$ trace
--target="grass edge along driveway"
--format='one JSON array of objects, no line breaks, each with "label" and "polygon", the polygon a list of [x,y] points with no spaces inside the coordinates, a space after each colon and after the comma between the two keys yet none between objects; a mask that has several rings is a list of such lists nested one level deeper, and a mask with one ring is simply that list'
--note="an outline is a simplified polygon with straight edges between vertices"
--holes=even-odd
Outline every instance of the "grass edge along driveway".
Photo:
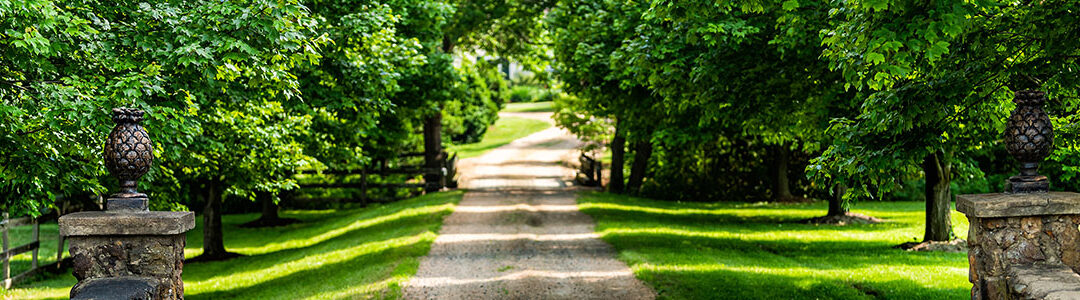
[{"label": "grass edge along driveway", "polygon": [[[241,253],[247,256],[225,261],[184,264],[185,299],[289,299],[400,298],[403,286],[416,272],[421,258],[427,254],[446,215],[451,213],[463,194],[462,190],[425,195],[396,202],[356,209],[283,211],[282,216],[301,219],[303,223],[271,228],[241,228],[237,225],[258,218],[257,214],[224,215],[223,222],[226,247],[230,251]],[[66,299],[70,289],[76,282],[73,276],[68,273],[50,276],[8,291],[0,290],[0,299]],[[185,256],[190,258],[201,252],[201,223],[187,233]]]},{"label": "grass edge along driveway", "polygon": [[[618,258],[630,265],[636,276],[657,291],[660,299],[960,299],[970,297],[966,253],[905,252],[891,247],[906,241],[922,238],[924,202],[859,202],[853,211],[878,217],[889,221],[883,224],[838,226],[799,224],[798,220],[824,215],[827,210],[826,203],[787,205],[753,203],[695,203],[660,201],[596,192],[581,192],[578,201],[580,209],[594,218],[598,234],[618,250]],[[967,222],[960,213],[953,213],[954,231],[962,238],[966,238]]]},{"label": "grass edge along driveway", "polygon": [[495,124],[488,128],[481,141],[476,143],[451,146],[449,150],[458,154],[458,158],[461,159],[479,156],[489,151],[507,144],[516,140],[551,127],[550,123],[538,120],[520,117],[500,117]]}]

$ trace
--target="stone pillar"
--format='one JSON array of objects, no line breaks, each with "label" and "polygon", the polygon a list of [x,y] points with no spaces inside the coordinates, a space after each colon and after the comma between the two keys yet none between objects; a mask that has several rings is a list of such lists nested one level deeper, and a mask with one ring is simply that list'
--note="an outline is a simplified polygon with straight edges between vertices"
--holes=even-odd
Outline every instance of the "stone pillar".
[{"label": "stone pillar", "polygon": [[152,146],[147,132],[139,125],[144,112],[135,109],[115,108],[113,118],[117,125],[110,134],[104,148],[105,167],[121,182],[121,191],[110,196],[106,203],[106,211],[82,212],[65,215],[59,218],[60,234],[66,237],[74,264],[73,274],[79,281],[70,292],[71,299],[182,299],[184,294],[181,276],[184,257],[185,233],[196,225],[193,212],[157,212],[148,210],[148,196],[136,190],[138,178],[148,171],[153,161]]},{"label": "stone pillar", "polygon": [[969,246],[969,280],[973,285],[971,295],[973,299],[1080,299],[1080,239],[1080,194],[1068,192],[1049,192],[1049,179],[1037,173],[1040,162],[1053,150],[1053,130],[1049,118],[1041,106],[1046,102],[1045,93],[1038,91],[1017,91],[1014,100],[1017,106],[1007,121],[1004,139],[1008,151],[1019,162],[1020,174],[1009,178],[1007,193],[997,194],[961,195],[957,197],[956,209],[967,215],[970,224],[968,240]]},{"label": "stone pillar", "polygon": [[[1034,269],[1047,270],[1070,269],[1074,278],[1062,277],[1063,282],[1076,281],[1074,288],[1080,288],[1080,277],[1076,273],[1080,268],[1080,193],[1062,192],[1046,193],[957,195],[957,210],[967,215],[970,224],[968,237],[969,249],[969,280],[972,284],[972,299],[1027,299],[1040,292],[1032,289],[1038,287],[1024,282],[1047,282],[1043,279],[1033,279],[1022,275],[1042,273],[1069,274],[1058,272],[1036,272],[1024,271]],[[1051,284],[1046,287],[1068,287],[1061,284]]]},{"label": "stone pillar", "polygon": [[184,290],[181,275],[184,260],[185,232],[193,228],[195,221],[193,212],[120,212],[100,211],[75,213],[62,216],[59,221],[60,232],[69,242],[69,252],[73,259],[73,274],[79,281],[70,293],[71,299],[182,299]]}]

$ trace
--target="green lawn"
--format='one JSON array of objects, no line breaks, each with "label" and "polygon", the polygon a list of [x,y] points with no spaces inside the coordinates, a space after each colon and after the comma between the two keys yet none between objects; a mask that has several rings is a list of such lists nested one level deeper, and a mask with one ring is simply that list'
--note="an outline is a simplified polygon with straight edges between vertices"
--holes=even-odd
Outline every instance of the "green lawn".
[{"label": "green lawn", "polygon": [[[301,219],[305,222],[284,227],[256,229],[238,228],[239,224],[258,218],[256,214],[227,215],[223,218],[226,246],[230,250],[247,256],[226,261],[186,264],[183,275],[187,299],[285,299],[396,298],[401,292],[401,285],[416,272],[421,257],[427,254],[445,215],[450,214],[463,193],[456,191],[428,195],[384,205],[350,210],[285,211],[282,216]],[[0,291],[0,298],[24,299],[65,298],[76,281],[73,276],[66,274],[28,284],[10,291]],[[187,258],[201,253],[201,227],[188,232]]]},{"label": "green lawn", "polygon": [[[56,252],[58,241],[58,226],[55,220],[48,223],[40,224],[39,265],[46,265],[54,264],[56,260]],[[25,225],[11,228],[9,232],[10,244],[11,247],[20,246],[32,242],[32,225]],[[11,274],[14,276],[30,269],[32,253],[28,252],[14,256],[11,260]],[[4,295],[2,287],[0,289],[0,296]],[[63,255],[67,258],[68,252],[64,251]]]},{"label": "green lawn", "polygon": [[545,101],[543,102],[536,102],[514,103],[508,103],[506,107],[501,111],[506,112],[553,112],[554,110],[553,101]]},{"label": "green lawn", "polygon": [[[924,202],[859,202],[854,212],[876,216],[889,222],[875,225],[821,226],[799,224],[794,221],[822,215],[826,212],[826,204],[793,205],[716,203],[681,203],[650,200],[587,191],[579,199],[579,208],[597,221],[597,232],[618,250],[618,258],[630,265],[637,276],[658,292],[662,299],[960,299],[970,298],[967,276],[967,258],[965,253],[928,253],[908,252],[890,248],[903,242],[922,239]],[[967,235],[967,220],[959,213],[953,213],[954,230],[962,239]]]},{"label": "green lawn", "polygon": [[467,158],[479,156],[488,151],[507,144],[515,140],[551,127],[551,123],[533,119],[517,117],[500,117],[493,126],[489,127],[487,131],[480,142],[471,144],[457,145],[450,147],[450,152],[456,152],[459,158]]}]

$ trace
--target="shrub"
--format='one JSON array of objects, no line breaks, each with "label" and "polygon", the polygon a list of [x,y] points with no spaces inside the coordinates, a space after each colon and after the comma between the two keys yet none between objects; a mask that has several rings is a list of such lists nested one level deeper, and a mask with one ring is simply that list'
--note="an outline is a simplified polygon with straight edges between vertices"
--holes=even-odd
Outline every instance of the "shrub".
[{"label": "shrub", "polygon": [[511,88],[509,95],[509,101],[513,103],[526,102],[533,102],[538,91],[536,87],[525,85],[518,85]]},{"label": "shrub", "polygon": [[473,64],[463,64],[457,71],[463,79],[454,89],[454,100],[445,103],[443,109],[444,117],[443,122],[445,134],[455,143],[472,143],[480,141],[487,128],[496,121],[498,112],[502,109],[504,104],[501,97],[501,90],[505,89],[505,84],[495,65],[482,61]]}]

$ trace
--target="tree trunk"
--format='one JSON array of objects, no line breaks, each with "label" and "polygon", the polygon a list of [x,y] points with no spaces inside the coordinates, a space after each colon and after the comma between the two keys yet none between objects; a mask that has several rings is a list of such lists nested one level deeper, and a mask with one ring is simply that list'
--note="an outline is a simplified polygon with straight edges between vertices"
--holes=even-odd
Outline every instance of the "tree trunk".
[{"label": "tree trunk", "polygon": [[[239,226],[251,228],[254,227],[271,227],[288,225],[299,222],[299,220],[290,218],[281,218],[279,215],[280,205],[274,202],[274,194],[269,192],[256,192],[256,200],[262,207],[261,216],[257,219]],[[282,191],[280,195],[283,200],[291,195],[291,191]]]},{"label": "tree trunk", "polygon": [[843,204],[843,197],[846,192],[847,187],[842,184],[837,184],[834,188],[834,197],[830,198],[829,203],[829,207],[828,211],[827,216],[841,216],[845,215],[848,211]]},{"label": "tree trunk", "polygon": [[646,173],[648,170],[648,163],[653,150],[651,142],[652,141],[646,140],[634,143],[634,160],[631,166],[630,174],[626,188],[628,192],[633,193],[639,192],[641,186]]},{"label": "tree trunk", "polygon": [[926,184],[924,189],[926,200],[926,224],[924,242],[931,241],[947,241],[952,238],[951,217],[951,193],[950,189],[951,175],[951,163],[945,153],[938,151],[926,156],[923,163]]},{"label": "tree trunk", "polygon": [[793,198],[790,188],[788,173],[789,162],[790,158],[790,150],[789,145],[785,144],[776,148],[775,156],[774,182],[773,198],[776,202]]},{"label": "tree trunk", "polygon": [[454,48],[454,43],[453,39],[448,36],[444,35],[444,37],[442,43],[442,49],[444,53],[448,53],[449,54],[453,52]]},{"label": "tree trunk", "polygon": [[265,222],[275,222],[280,220],[279,213],[279,206],[274,202],[272,193],[267,192],[260,192],[255,195],[257,199],[262,205],[262,212],[260,218],[262,220]]},{"label": "tree trunk", "polygon": [[615,126],[616,128],[614,136],[611,142],[612,160],[610,168],[611,176],[610,174],[609,191],[616,193],[622,193],[625,186],[623,172],[625,160],[624,158],[625,152],[625,133],[620,125],[620,122],[617,118]]},{"label": "tree trunk", "polygon": [[[425,168],[434,169],[441,168],[442,144],[442,116],[440,112],[436,112],[436,114],[428,118],[424,122],[424,137]],[[426,192],[434,192],[442,189],[442,177],[441,173],[428,173],[424,175],[425,183],[429,184],[425,189]]]},{"label": "tree trunk", "polygon": [[228,256],[223,243],[223,236],[221,219],[222,193],[218,182],[211,180],[205,184],[206,194],[205,198],[206,202],[203,213],[203,252],[202,257],[209,259],[220,259]]}]

